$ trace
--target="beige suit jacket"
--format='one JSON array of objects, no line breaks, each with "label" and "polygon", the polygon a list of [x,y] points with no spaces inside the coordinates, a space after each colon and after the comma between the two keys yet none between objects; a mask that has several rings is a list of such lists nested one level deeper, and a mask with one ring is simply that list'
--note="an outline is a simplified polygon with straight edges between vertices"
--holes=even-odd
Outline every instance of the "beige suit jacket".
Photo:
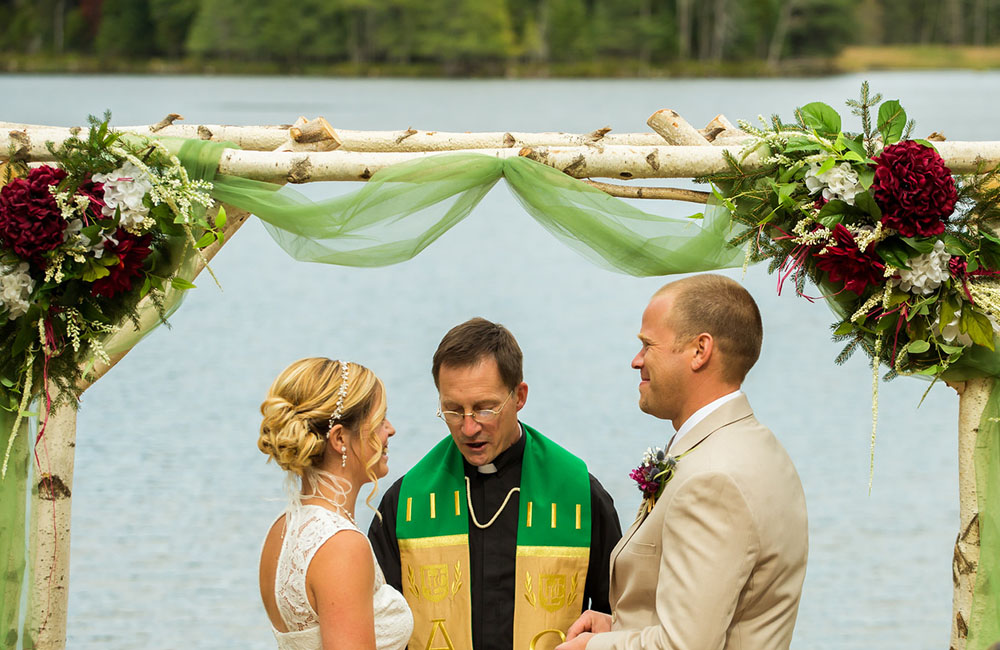
[{"label": "beige suit jacket", "polygon": [[671,456],[693,450],[678,461],[674,476],[649,514],[636,519],[611,554],[610,600],[613,612],[611,632],[596,635],[588,642],[587,650],[776,650],[790,647],[807,561],[807,520],[803,489],[789,456],[771,432],[756,420],[745,395],[722,405],[677,442]]}]

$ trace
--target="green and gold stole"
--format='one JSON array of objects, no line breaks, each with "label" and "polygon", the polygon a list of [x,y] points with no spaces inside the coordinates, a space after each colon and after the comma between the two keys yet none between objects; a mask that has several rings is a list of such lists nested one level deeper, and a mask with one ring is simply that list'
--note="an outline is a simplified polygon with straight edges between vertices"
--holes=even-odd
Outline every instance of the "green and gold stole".
[{"label": "green and gold stole", "polygon": [[[582,609],[591,540],[591,507],[589,477],[586,463],[524,424],[526,438],[521,473],[515,571],[514,650],[549,650],[561,641],[563,632],[576,620]],[[414,630],[408,647],[412,650],[472,650],[469,532],[467,493],[462,456],[450,437],[440,442],[404,476],[401,486],[396,528],[401,560],[403,593],[413,612]]]}]

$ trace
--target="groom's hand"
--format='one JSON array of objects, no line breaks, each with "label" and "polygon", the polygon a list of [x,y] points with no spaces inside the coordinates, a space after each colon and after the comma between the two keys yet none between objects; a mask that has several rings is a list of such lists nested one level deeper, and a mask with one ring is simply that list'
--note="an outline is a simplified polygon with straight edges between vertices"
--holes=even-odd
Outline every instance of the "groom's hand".
[{"label": "groom's hand", "polygon": [[570,627],[567,631],[567,642],[572,640],[583,633],[599,633],[611,631],[611,627],[612,619],[610,615],[604,613],[591,610],[586,610]]},{"label": "groom's hand", "polygon": [[577,635],[573,638],[567,637],[568,640],[555,648],[555,650],[585,650],[587,643],[593,634],[589,632],[584,632]]}]

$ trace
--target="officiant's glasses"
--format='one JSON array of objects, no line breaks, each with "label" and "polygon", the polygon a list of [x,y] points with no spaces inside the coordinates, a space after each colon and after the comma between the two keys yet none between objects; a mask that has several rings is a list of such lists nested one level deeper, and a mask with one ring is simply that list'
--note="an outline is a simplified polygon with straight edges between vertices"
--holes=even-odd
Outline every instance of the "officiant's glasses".
[{"label": "officiant's glasses", "polygon": [[513,394],[513,389],[502,404],[497,409],[481,409],[470,412],[444,411],[438,409],[437,416],[450,425],[457,425],[461,424],[466,416],[470,416],[475,421],[480,424],[485,424],[494,421],[499,415],[502,410]]}]

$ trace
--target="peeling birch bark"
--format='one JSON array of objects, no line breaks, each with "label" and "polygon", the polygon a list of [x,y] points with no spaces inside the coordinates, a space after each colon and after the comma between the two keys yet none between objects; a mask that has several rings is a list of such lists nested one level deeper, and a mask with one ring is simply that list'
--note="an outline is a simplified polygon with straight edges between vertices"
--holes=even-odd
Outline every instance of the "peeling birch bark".
[{"label": "peeling birch bark", "polygon": [[675,111],[670,109],[660,109],[647,119],[647,124],[669,144],[680,146],[710,146],[710,142],[697,130]]},{"label": "peeling birch bark", "polygon": [[[410,129],[395,131],[365,131],[334,129],[335,137],[341,141],[340,149],[348,151],[389,152],[449,151],[464,149],[490,149],[547,146],[655,146],[664,144],[663,138],[655,133],[610,133],[608,126],[585,134],[550,132],[536,133],[498,132],[465,133],[425,131]],[[296,125],[253,126],[194,125],[173,124],[154,131],[151,126],[116,126],[119,131],[144,135],[233,142],[244,150],[272,151],[284,145],[291,137],[289,131]],[[56,127],[0,122],[0,157],[5,157],[11,143],[11,130],[27,138],[30,144],[26,151],[31,160],[44,161],[53,159],[44,144],[48,141],[58,144],[70,136],[73,129],[65,127]]]},{"label": "peeling birch bark", "polygon": [[[60,650],[65,647],[69,576],[71,507],[76,429],[76,411],[73,406],[65,404],[53,410],[48,419],[43,437],[38,444],[38,454],[41,465],[35,467],[30,506],[29,531],[30,548],[28,569],[31,576],[25,622],[25,648],[31,643],[37,650]],[[59,391],[55,385],[49,385],[49,391]]]},{"label": "peeling birch bark", "polygon": [[[683,178],[705,175],[726,170],[727,164],[721,147],[634,147],[608,146],[601,149],[589,147],[540,147],[536,148],[467,150],[454,153],[477,153],[502,158],[524,156],[555,168],[577,178],[601,177],[622,179],[645,178]],[[317,181],[367,181],[378,171],[389,166],[434,155],[439,152],[401,153],[369,153],[342,151],[306,153],[262,152],[227,150],[220,161],[219,172],[263,181],[299,183]],[[752,155],[746,162],[748,169],[759,164],[757,155]],[[727,148],[733,155],[739,155],[739,148]]]},{"label": "peeling birch bark", "polygon": [[974,589],[980,555],[979,513],[974,456],[976,441],[980,423],[994,380],[990,378],[968,379],[959,399],[958,461],[960,514],[959,531],[955,546],[952,567],[954,588],[952,624],[950,650],[965,650]]}]

